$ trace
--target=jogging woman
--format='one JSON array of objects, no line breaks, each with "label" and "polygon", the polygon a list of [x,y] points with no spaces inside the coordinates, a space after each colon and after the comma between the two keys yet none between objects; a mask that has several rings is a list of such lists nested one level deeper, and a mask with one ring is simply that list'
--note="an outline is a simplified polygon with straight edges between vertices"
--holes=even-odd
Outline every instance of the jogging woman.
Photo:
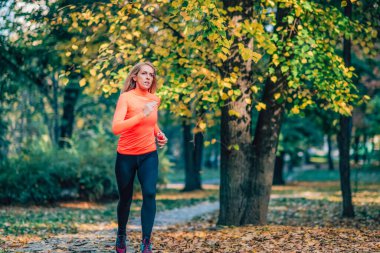
[{"label": "jogging woman", "polygon": [[157,110],[160,103],[160,99],[155,94],[157,86],[156,77],[156,71],[153,65],[149,62],[143,62],[135,65],[128,75],[117,103],[112,124],[112,130],[115,135],[120,135],[117,147],[117,153],[115,167],[115,171],[119,195],[119,201],[117,207],[117,213],[118,227],[116,243],[116,253],[125,253],[127,236],[126,231],[126,226],[128,221],[133,192],[133,184],[136,172],[141,186],[143,198],[143,202],[141,210],[142,240],[140,244],[141,252],[152,252],[151,236],[156,210],[156,186],[158,175],[158,160],[157,149],[155,139],[161,148],[168,142],[166,136],[162,133],[157,124]]}]

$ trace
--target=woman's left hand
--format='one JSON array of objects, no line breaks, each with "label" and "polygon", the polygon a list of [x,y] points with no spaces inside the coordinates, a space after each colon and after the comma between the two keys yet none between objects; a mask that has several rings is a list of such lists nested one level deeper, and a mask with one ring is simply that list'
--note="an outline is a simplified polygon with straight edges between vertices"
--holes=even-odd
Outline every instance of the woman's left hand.
[{"label": "woman's left hand", "polygon": [[164,133],[163,132],[159,132],[157,135],[157,139],[158,145],[161,147],[159,148],[163,148],[165,144],[169,141],[168,140]]}]

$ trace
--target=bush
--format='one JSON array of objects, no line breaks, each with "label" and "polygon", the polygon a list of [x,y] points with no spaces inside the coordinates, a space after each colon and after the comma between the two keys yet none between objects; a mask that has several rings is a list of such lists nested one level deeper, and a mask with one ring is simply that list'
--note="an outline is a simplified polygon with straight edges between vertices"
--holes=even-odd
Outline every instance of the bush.
[{"label": "bush", "polygon": [[[115,177],[114,168],[116,156],[116,149],[115,144],[100,137],[83,140],[76,145],[65,149],[46,148],[46,146],[36,144],[32,144],[30,149],[22,152],[19,157],[6,160],[1,162],[0,173],[0,204],[9,204],[14,203],[27,204],[31,203],[38,204],[50,204],[60,200],[71,200],[75,199],[95,201],[98,200],[109,200],[118,198],[117,186]],[[159,151],[160,167],[158,185],[167,183],[166,174],[170,169],[171,164],[165,156],[166,148]],[[136,191],[140,190],[140,184],[135,182],[134,187]]]}]

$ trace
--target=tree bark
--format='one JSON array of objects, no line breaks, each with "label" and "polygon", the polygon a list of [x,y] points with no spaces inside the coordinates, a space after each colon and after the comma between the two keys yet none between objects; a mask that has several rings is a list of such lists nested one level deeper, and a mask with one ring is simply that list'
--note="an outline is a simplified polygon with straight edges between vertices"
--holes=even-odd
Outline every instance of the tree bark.
[{"label": "tree bark", "polygon": [[[252,168],[252,157],[251,110],[251,105],[247,104],[246,99],[251,97],[250,83],[250,77],[252,73],[251,65],[251,61],[244,62],[239,55],[237,43],[241,42],[251,48],[253,43],[246,38],[236,38],[231,48],[231,55],[228,60],[224,63],[223,70],[226,73],[231,73],[234,67],[239,67],[240,76],[235,84],[243,94],[234,101],[230,99],[225,100],[226,104],[221,109],[221,127],[220,131],[221,149],[220,194],[220,210],[217,224],[223,225],[240,225],[244,223],[245,210],[251,199],[250,185],[252,178],[249,177],[249,172]],[[253,14],[253,5],[252,1],[230,1],[224,0],[223,5],[226,10],[231,6],[235,6],[240,5],[243,10],[231,13],[232,22],[241,22],[242,19],[249,19]],[[239,115],[229,115],[230,110],[236,111]]]},{"label": "tree bark", "polygon": [[253,156],[254,166],[252,170],[250,170],[250,178],[252,178],[252,183],[250,191],[253,193],[245,211],[244,224],[266,224],[268,208],[273,177],[275,157],[277,149],[284,109],[284,103],[276,103],[274,100],[274,94],[286,86],[286,77],[282,76],[281,71],[276,71],[279,80],[274,84],[269,78],[265,86],[263,101],[267,106],[267,109],[260,111],[252,147],[253,149]]},{"label": "tree bark", "polygon": [[[350,180],[350,144],[352,124],[352,117],[349,117],[341,115],[340,118],[340,129],[338,135],[339,152],[340,158],[339,162],[340,176],[340,181],[342,194],[343,204],[343,208],[342,217],[354,217],[354,211],[352,202],[352,198]],[[343,49],[343,53],[345,64],[347,67],[351,65],[351,43],[350,39],[344,38]],[[347,1],[347,5],[344,10],[344,15],[351,18],[352,6],[351,1]]]},{"label": "tree bark", "polygon": [[[250,76],[252,75],[251,62],[244,63],[236,50],[236,44],[231,47],[231,56],[227,61],[224,67],[227,73],[231,73],[233,67],[239,67],[241,74],[236,83],[243,95],[234,101],[226,99],[227,105],[222,107],[221,126],[221,165],[220,208],[218,224],[225,225],[266,224],[266,219],[273,176],[275,156],[279,138],[280,128],[284,110],[284,104],[274,102],[274,93],[281,92],[286,83],[286,77],[281,74],[280,65],[274,69],[278,80],[274,83],[268,78],[265,85],[263,96],[263,101],[267,108],[260,111],[253,142],[251,132],[251,106],[247,104],[245,99],[250,97]],[[240,4],[243,8],[243,12],[234,14],[233,20],[248,19],[252,16],[252,1],[224,1],[224,8]],[[284,15],[284,9],[279,9],[277,16],[278,24],[282,25],[282,19]],[[239,113],[239,117],[229,115],[229,110],[233,110]],[[230,147],[236,144],[240,147],[238,151]],[[250,47],[252,41],[242,41]]]},{"label": "tree bark", "polygon": [[[218,224],[225,225],[238,225],[243,224],[244,215],[244,211],[250,200],[251,193],[249,187],[251,179],[249,176],[249,172],[252,167],[251,130],[250,132],[251,116],[250,109],[244,109],[250,106],[242,99],[237,99],[237,101],[231,102],[226,106],[222,107],[221,126],[221,155],[220,209]],[[238,83],[242,91],[247,92],[249,84],[246,79],[241,79]],[[229,115],[228,110],[234,110],[240,113],[241,117],[238,119],[234,116]],[[232,146],[238,144],[239,150],[234,149]]]}]

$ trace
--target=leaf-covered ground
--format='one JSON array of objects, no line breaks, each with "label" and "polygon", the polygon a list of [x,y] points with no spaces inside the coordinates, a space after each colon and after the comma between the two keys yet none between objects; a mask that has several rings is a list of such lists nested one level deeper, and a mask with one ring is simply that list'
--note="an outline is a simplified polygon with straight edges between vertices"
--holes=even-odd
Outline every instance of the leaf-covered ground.
[{"label": "leaf-covered ground", "polygon": [[[340,219],[341,207],[341,200],[338,182],[327,182],[321,183],[303,182],[282,186],[273,187],[267,226],[249,226],[237,227],[216,225],[218,212],[211,213],[181,225],[174,226],[166,230],[153,230],[153,247],[156,252],[380,252],[380,188],[378,184],[359,185],[358,192],[355,192],[353,200],[355,205],[356,217],[352,219]],[[62,248],[51,252],[74,252],[81,248],[85,248],[90,252],[111,252],[113,248],[114,234],[116,223],[111,222],[106,225],[94,222],[89,226],[84,223],[77,227],[78,236],[73,235],[70,240],[63,240],[68,235],[62,234]],[[3,237],[2,247],[10,250],[20,248],[27,243],[34,240],[41,240],[40,236],[26,233],[22,236],[16,237],[11,234]],[[141,233],[137,231],[129,232],[130,247],[138,250]],[[102,234],[95,234],[102,230],[107,232]],[[177,197],[181,195],[173,194],[172,199]],[[81,221],[73,219],[78,223]]]}]

